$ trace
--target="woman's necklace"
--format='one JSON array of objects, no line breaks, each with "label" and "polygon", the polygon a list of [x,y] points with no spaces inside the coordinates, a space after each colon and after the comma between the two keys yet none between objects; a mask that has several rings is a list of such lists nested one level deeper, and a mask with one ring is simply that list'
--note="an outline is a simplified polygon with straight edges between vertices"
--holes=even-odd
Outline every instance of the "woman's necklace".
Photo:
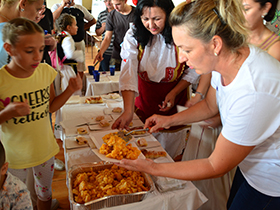
[{"label": "woman's necklace", "polygon": [[10,21],[10,19],[0,13],[0,16],[7,20],[8,21]]}]

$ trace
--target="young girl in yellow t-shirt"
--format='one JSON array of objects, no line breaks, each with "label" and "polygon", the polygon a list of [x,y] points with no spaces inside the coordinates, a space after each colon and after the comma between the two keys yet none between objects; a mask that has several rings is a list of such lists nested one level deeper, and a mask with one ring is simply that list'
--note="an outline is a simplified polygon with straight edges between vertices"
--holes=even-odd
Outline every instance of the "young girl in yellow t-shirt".
[{"label": "young girl in yellow t-shirt", "polygon": [[11,58],[11,61],[0,69],[0,103],[1,107],[0,116],[0,122],[2,126],[2,135],[1,140],[5,148],[7,157],[7,162],[9,162],[9,172],[16,176],[25,182],[27,175],[27,168],[32,168],[35,182],[36,193],[38,197],[37,206],[39,210],[44,209],[50,209],[52,198],[52,192],[51,188],[53,173],[54,156],[58,153],[59,149],[55,139],[50,125],[49,112],[54,112],[60,108],[75,91],[79,90],[82,86],[82,82],[79,76],[70,79],[69,84],[65,91],[57,97],[54,92],[53,81],[57,73],[53,68],[46,64],[40,63],[43,55],[44,45],[44,33],[40,26],[29,20],[21,18],[17,18],[8,22],[3,29],[3,35],[4,47]]}]

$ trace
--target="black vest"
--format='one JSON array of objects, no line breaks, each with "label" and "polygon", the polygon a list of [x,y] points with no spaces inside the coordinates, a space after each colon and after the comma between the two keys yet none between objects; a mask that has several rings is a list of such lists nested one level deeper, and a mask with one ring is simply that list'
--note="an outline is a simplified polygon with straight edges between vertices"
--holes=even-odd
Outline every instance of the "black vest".
[{"label": "black vest", "polygon": [[76,8],[66,8],[68,7],[64,8],[61,14],[64,13],[66,13],[75,16],[76,18],[78,28],[77,35],[72,36],[75,42],[79,42],[83,40],[85,35],[84,24],[84,15],[82,11],[80,9]]}]

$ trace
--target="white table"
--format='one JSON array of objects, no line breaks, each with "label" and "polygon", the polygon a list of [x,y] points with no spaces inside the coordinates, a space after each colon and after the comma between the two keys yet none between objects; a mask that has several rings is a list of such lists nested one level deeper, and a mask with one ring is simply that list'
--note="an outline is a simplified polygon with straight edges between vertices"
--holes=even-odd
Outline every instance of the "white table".
[{"label": "white table", "polygon": [[102,74],[102,72],[100,72],[100,80],[99,82],[95,82],[93,75],[86,73],[86,91],[85,96],[90,96],[106,94],[112,92],[119,91],[119,80],[120,72],[118,71],[116,71],[114,76],[110,76],[110,72],[106,72],[106,74]]},{"label": "white table", "polygon": [[[169,191],[164,193],[160,193],[156,190],[148,195],[143,201],[119,206],[108,208],[105,209],[114,210],[139,210],[172,209],[178,209],[193,210],[198,208],[208,200],[191,182],[187,182],[186,186],[184,189]],[[62,115],[63,121],[68,120],[77,120],[78,118],[85,117],[91,115],[100,115],[105,107],[104,105],[80,104],[66,104],[62,109]],[[95,162],[99,162],[101,161],[89,147],[65,149],[65,140],[64,145],[65,160],[66,170],[68,170],[71,166],[84,163]],[[122,102],[112,102],[107,104],[112,107],[122,105]],[[67,138],[65,134],[63,138]],[[76,209],[75,206],[71,208]]]}]

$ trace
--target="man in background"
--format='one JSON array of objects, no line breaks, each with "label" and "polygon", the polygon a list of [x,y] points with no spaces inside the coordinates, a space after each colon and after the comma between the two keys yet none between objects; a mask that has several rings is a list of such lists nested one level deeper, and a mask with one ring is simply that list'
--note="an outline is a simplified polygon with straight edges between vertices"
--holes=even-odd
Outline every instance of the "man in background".
[{"label": "man in background", "polygon": [[96,60],[101,61],[103,60],[103,55],[110,45],[113,34],[114,34],[113,48],[113,52],[111,58],[111,64],[114,64],[117,71],[120,71],[121,58],[120,56],[121,46],[120,46],[127,31],[133,23],[134,19],[134,15],[135,7],[132,6],[127,4],[127,0],[112,0],[112,3],[115,9],[108,14],[106,22],[106,31],[104,39],[101,45],[100,51],[99,51],[94,60],[94,64]]},{"label": "man in background", "polygon": [[[102,35],[102,40],[104,40],[106,29],[106,20],[109,12],[110,12],[115,9],[114,8],[112,3],[111,0],[104,0],[104,1],[106,8],[107,9],[99,13],[96,24],[96,29],[95,31],[98,36]],[[103,59],[100,63],[99,67],[99,71],[109,71],[109,66],[111,57],[113,50],[113,45],[114,35],[113,33],[112,38],[110,44],[106,51],[105,51],[103,55]]]}]

